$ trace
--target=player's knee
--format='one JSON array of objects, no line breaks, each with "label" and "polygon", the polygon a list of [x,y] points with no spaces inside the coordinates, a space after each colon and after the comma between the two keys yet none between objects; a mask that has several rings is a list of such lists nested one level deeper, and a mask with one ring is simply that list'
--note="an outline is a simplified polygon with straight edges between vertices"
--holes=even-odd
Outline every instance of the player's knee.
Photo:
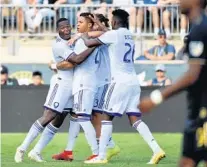
[{"label": "player's knee", "polygon": [[56,116],[52,121],[52,125],[58,128],[61,126],[64,121],[66,116],[67,116],[67,113],[63,113],[61,114]]},{"label": "player's knee", "polygon": [[44,114],[43,115],[40,119],[39,121],[40,121],[43,126],[45,126],[53,120],[57,115],[57,113],[49,110],[45,110]]},{"label": "player's knee", "polygon": [[137,122],[141,122],[141,120],[142,122],[141,117],[136,116],[132,115],[128,115],[129,121],[131,126],[132,126]]}]

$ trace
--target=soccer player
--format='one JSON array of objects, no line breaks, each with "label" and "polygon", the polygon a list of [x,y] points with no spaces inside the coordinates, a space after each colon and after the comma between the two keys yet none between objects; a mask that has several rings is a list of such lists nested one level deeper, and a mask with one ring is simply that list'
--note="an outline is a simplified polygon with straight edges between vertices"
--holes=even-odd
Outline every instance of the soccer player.
[{"label": "soccer player", "polygon": [[189,55],[189,69],[177,82],[161,91],[157,90],[153,91],[149,97],[142,99],[138,107],[140,108],[142,112],[147,112],[157,105],[161,103],[161,102],[182,91],[187,90],[188,106],[188,114],[184,131],[183,141],[182,156],[179,165],[181,167],[193,167],[197,166],[200,161],[205,161],[207,167],[207,30],[207,17],[204,13],[203,9],[205,8],[206,4],[205,0],[181,0],[181,12],[189,17],[192,28],[188,36],[189,37],[185,48],[184,53]]},{"label": "soccer player", "polygon": [[[97,85],[98,89],[96,94],[95,96],[92,113],[92,123],[94,127],[95,127],[97,140],[99,140],[101,128],[101,121],[102,115],[101,115],[103,108],[103,103],[104,97],[108,87],[108,85],[110,81],[110,68],[108,54],[108,50],[107,46],[103,46],[99,48],[98,52],[99,56],[97,60],[99,61],[99,66],[96,74],[97,80]],[[70,122],[69,133],[69,137],[67,145],[64,151],[60,153],[53,156],[54,159],[58,160],[62,160],[71,161],[73,156],[73,150],[76,138],[79,133],[80,129],[80,125],[78,123],[76,119],[71,119]],[[91,32],[86,32],[91,36],[97,36],[97,34],[102,34],[103,29],[109,28],[108,19],[106,18],[101,14],[97,14],[97,16],[99,24],[103,25],[102,30],[98,25],[94,24]],[[120,148],[116,145],[115,144],[111,137],[110,139],[107,148],[107,159],[109,159],[113,156],[118,154],[120,152]],[[89,13],[82,13],[81,15],[82,19],[79,19],[79,22],[84,22],[84,24],[79,23],[79,27],[81,27],[90,23],[94,20],[91,14]],[[62,62],[56,65],[60,67],[58,68],[62,68],[65,66],[61,66]],[[80,32],[84,32],[86,31],[78,31]],[[73,42],[76,40],[72,40]],[[101,54],[105,54],[104,56]],[[87,17],[90,16],[92,17]]]},{"label": "soccer player", "polygon": [[[24,154],[29,146],[40,133],[44,130],[42,137],[40,141],[44,139],[44,135],[47,135],[47,140],[42,141],[44,145],[36,145],[33,150],[29,152],[28,156],[32,159],[39,162],[43,162],[40,152],[43,146],[51,139],[57,131],[61,125],[58,125],[59,119],[63,119],[67,114],[63,113],[65,107],[69,105],[69,108],[73,108],[72,107],[73,102],[72,93],[73,69],[69,70],[58,70],[58,76],[55,81],[51,83],[46,100],[45,105],[44,103],[45,110],[42,117],[35,121],[35,122],[31,127],[26,137],[21,145],[17,148],[16,153],[14,159],[18,163],[23,161]],[[91,48],[87,49],[79,54],[76,54],[73,47],[68,47],[67,42],[71,36],[71,29],[68,19],[62,18],[57,21],[57,26],[59,35],[53,45],[53,55],[56,62],[59,62],[65,60],[73,62],[68,65],[72,68],[74,67],[74,64],[79,64],[85,60],[94,50],[96,48]],[[55,122],[58,124],[55,127]],[[51,121],[54,121],[52,125]]]},{"label": "soccer player", "polygon": [[131,124],[140,134],[148,144],[153,151],[154,154],[152,158],[149,163],[152,164],[158,163],[160,159],[166,156],[164,152],[159,146],[152,135],[147,125],[140,118],[141,114],[137,107],[137,99],[139,99],[141,90],[138,81],[136,77],[136,73],[134,68],[133,59],[135,44],[132,35],[128,29],[129,25],[128,20],[129,14],[123,10],[120,9],[113,11],[112,26],[112,30],[105,33],[98,38],[94,39],[88,39],[84,36],[82,37],[88,47],[97,46],[104,44],[109,45],[110,68],[111,70],[111,83],[105,97],[105,103],[101,130],[101,134],[99,146],[99,155],[92,159],[84,162],[90,164],[107,163],[108,161],[106,158],[106,149],[107,143],[109,139],[112,134],[112,127],[113,129],[112,121],[115,116],[122,116],[123,113],[126,112],[129,118]]}]

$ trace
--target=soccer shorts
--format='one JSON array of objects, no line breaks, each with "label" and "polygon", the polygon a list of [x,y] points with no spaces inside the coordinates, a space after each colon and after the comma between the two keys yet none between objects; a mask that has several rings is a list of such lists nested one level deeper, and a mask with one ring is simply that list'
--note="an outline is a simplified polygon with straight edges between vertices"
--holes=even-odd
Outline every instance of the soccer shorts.
[{"label": "soccer shorts", "polygon": [[207,163],[207,109],[203,107],[202,107],[199,112],[199,116],[197,119],[191,120],[187,120],[187,125],[184,132],[183,141],[183,148],[182,153],[183,157],[186,157],[192,159],[197,164],[201,161],[206,161]]},{"label": "soccer shorts", "polygon": [[49,109],[55,112],[61,113],[64,111],[68,111],[72,108],[73,104],[72,87],[71,81],[67,80],[63,80],[63,79],[56,77],[56,79],[52,79],[51,82],[47,97],[45,102],[44,107],[47,109]]},{"label": "soccer shorts", "polygon": [[141,116],[141,112],[140,111],[137,107],[140,101],[140,95],[141,91],[139,85],[127,85],[127,83],[111,83],[107,91],[104,102],[104,112],[112,116],[117,116],[121,117],[125,111],[127,115]]},{"label": "soccer shorts", "polygon": [[92,112],[94,99],[95,95],[95,92],[92,91],[88,89],[84,89],[82,90],[81,90],[74,94],[74,99],[73,112],[78,115],[81,116],[88,116],[90,117]]},{"label": "soccer shorts", "polygon": [[106,84],[98,88],[98,90],[96,94],[95,95],[93,106],[93,111],[102,113],[103,109],[104,101],[105,96],[109,86],[109,84]]}]

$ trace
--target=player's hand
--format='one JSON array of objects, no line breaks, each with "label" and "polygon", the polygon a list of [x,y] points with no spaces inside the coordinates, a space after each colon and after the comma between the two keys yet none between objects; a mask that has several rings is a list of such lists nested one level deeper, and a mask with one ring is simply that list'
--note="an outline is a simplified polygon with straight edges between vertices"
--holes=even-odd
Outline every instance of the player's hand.
[{"label": "player's hand", "polygon": [[145,97],[147,98],[143,98],[140,102],[140,104],[138,105],[138,109],[139,108],[141,112],[148,112],[156,106],[149,97]]}]

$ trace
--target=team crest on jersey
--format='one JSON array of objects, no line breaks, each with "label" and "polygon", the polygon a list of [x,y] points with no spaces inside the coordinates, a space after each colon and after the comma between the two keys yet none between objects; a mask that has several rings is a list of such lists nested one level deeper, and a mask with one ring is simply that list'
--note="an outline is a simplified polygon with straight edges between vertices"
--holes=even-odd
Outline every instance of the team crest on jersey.
[{"label": "team crest on jersey", "polygon": [[204,45],[202,41],[192,41],[191,43],[190,41],[189,48],[190,54],[194,57],[198,57],[203,53],[204,49]]},{"label": "team crest on jersey", "polygon": [[57,108],[58,108],[59,104],[58,102],[54,102],[54,107]]}]

